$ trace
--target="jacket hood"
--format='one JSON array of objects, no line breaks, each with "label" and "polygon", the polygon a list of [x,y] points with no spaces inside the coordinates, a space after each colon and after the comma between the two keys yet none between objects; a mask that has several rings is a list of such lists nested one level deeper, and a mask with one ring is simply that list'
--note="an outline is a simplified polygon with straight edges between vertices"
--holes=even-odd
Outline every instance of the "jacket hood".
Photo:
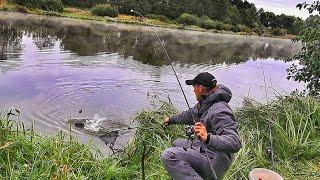
[{"label": "jacket hood", "polygon": [[202,114],[215,103],[223,101],[227,103],[229,103],[231,99],[232,95],[232,93],[230,89],[225,86],[221,84],[219,85],[218,85],[217,89],[216,89],[208,94],[208,96],[204,96],[202,100],[198,103],[198,117],[201,117]]},{"label": "jacket hood", "polygon": [[219,84],[217,89],[216,89],[212,92],[210,92],[208,96],[204,97],[204,98],[202,103],[206,104],[210,104],[218,102],[223,101],[227,103],[229,103],[232,97],[232,93],[230,89],[227,87],[221,84]]}]

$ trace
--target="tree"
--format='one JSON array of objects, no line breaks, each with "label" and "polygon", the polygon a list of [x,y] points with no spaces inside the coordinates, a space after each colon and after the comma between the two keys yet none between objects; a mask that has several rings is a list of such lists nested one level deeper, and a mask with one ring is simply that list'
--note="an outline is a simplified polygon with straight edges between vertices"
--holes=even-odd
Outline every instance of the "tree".
[{"label": "tree", "polygon": [[[304,81],[307,85],[307,89],[310,95],[320,96],[320,22],[319,18],[313,18],[313,21],[310,20],[299,34],[294,40],[296,42],[301,42],[303,46],[300,52],[292,58],[288,59],[288,61],[297,60],[301,62],[301,65],[293,64],[288,70],[287,68],[288,74],[288,79],[292,78],[296,81]],[[315,11],[320,12],[320,1],[318,0],[311,4],[304,3],[302,4],[298,4],[297,7],[307,9],[311,13]]]},{"label": "tree", "polygon": [[253,28],[258,25],[260,24],[259,18],[258,17],[258,13],[256,8],[254,4],[246,1],[243,2],[242,0],[231,0],[230,2],[236,6],[239,12],[241,19],[241,23],[238,24],[245,24],[245,25],[250,27]]},{"label": "tree", "polygon": [[318,27],[319,24],[314,23],[318,21],[319,21],[320,17],[319,15],[310,15],[305,21],[306,28],[307,27],[315,28]]},{"label": "tree", "polygon": [[262,12],[259,17],[261,24],[262,24],[266,27],[270,27],[274,28],[277,27],[276,15],[272,12]]}]

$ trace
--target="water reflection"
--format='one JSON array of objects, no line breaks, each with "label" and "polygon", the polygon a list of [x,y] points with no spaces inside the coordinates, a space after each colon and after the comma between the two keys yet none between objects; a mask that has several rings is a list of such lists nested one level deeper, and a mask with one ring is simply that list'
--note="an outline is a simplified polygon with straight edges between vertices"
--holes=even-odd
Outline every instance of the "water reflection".
[{"label": "water reflection", "polygon": [[[20,107],[22,114],[22,119],[27,125],[33,120],[38,131],[44,134],[55,134],[58,130],[69,131],[68,119],[72,118],[83,119],[93,118],[97,115],[104,118],[109,122],[120,122],[128,126],[140,109],[150,107],[149,97],[157,96],[163,99],[169,95],[175,106],[182,110],[186,108],[185,103],[172,70],[165,59],[163,51],[149,28],[115,24],[104,24],[100,22],[96,22],[11,13],[1,13],[0,18],[1,31],[0,38],[0,71],[0,108]],[[301,84],[286,80],[286,69],[289,65],[280,60],[290,56],[298,50],[299,46],[292,44],[290,40],[285,40],[256,37],[236,36],[156,28],[173,61],[173,65],[181,81],[192,78],[198,73],[205,71],[212,72],[219,81],[232,89],[234,96],[230,104],[233,108],[241,106],[243,96],[250,95],[254,100],[265,101],[266,90],[269,98],[276,93],[284,91],[288,92],[297,88],[301,88]],[[195,100],[192,88],[182,84],[190,104],[194,104]],[[74,129],[84,142],[89,142],[90,134]],[[114,144],[128,140],[128,136],[120,135]],[[96,145],[104,146],[100,139],[96,137],[94,141]],[[268,87],[262,89],[265,85],[264,78]],[[264,66],[265,74],[261,73]]]},{"label": "water reflection", "polygon": [[[7,55],[10,50],[5,48],[12,47],[11,52],[17,56],[21,50],[21,38],[24,33],[33,37],[34,42],[39,49],[48,49],[52,48],[57,40],[61,41],[61,46],[64,50],[73,52],[80,56],[92,56],[102,52],[114,53],[116,52],[126,57],[132,56],[134,60],[137,60],[150,65],[160,66],[167,63],[164,53],[159,43],[149,28],[129,26],[124,28],[123,25],[110,24],[106,25],[98,22],[94,23],[85,21],[78,21],[66,19],[62,21],[57,18],[36,17],[34,16],[25,17],[18,14],[4,14],[0,20],[2,32],[0,36],[2,43],[0,55],[1,59],[6,59]],[[164,43],[172,60],[182,63],[195,63],[200,64],[204,63],[217,64],[225,63],[230,64],[243,62],[251,58],[255,59],[260,58],[264,59],[270,57],[276,59],[284,59],[293,55],[300,48],[296,45],[293,45],[290,40],[283,40],[267,38],[255,37],[236,36],[184,31],[178,30],[171,30],[158,28],[157,30],[161,39]]]}]

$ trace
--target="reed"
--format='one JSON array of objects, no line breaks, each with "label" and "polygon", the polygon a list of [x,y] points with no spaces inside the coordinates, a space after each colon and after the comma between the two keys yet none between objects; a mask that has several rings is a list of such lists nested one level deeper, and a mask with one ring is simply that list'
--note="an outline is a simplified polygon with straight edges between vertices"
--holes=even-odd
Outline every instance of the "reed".
[{"label": "reed", "polygon": [[[138,115],[136,119],[139,124],[133,139],[124,149],[124,151],[104,159],[98,158],[97,153],[92,153],[93,144],[79,144],[74,136],[61,133],[48,137],[42,137],[30,130],[26,130],[22,124],[11,121],[9,116],[7,119],[4,112],[0,124],[0,179],[121,179],[170,179],[160,160],[160,156],[164,149],[170,147],[173,140],[180,137],[184,137],[184,126],[173,125],[166,128],[162,127],[162,121],[165,116],[169,116],[177,111],[170,103],[158,101],[153,109],[142,110]],[[235,156],[234,161],[224,179],[248,179],[248,174],[251,169],[259,167],[268,168],[278,172],[286,179],[320,179],[319,137],[320,133],[320,101],[313,97],[305,97],[294,94],[293,95],[280,97],[276,100],[266,104],[261,104],[247,99],[242,107],[235,112],[239,125],[239,132],[243,147]],[[274,157],[274,165],[266,152],[266,148],[270,147],[269,122],[271,127]]]}]

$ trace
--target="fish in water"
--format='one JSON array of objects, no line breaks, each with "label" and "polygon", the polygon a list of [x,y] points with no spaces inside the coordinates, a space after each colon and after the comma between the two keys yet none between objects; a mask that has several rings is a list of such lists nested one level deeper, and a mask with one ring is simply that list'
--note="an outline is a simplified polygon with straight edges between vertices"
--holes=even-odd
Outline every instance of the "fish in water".
[{"label": "fish in water", "polygon": [[124,129],[131,129],[129,126],[124,123],[118,121],[108,120],[105,118],[101,117],[97,114],[92,118],[73,118],[68,120],[69,123],[74,125],[77,128],[91,134],[98,135],[102,135],[107,134],[113,132],[117,132]]}]

